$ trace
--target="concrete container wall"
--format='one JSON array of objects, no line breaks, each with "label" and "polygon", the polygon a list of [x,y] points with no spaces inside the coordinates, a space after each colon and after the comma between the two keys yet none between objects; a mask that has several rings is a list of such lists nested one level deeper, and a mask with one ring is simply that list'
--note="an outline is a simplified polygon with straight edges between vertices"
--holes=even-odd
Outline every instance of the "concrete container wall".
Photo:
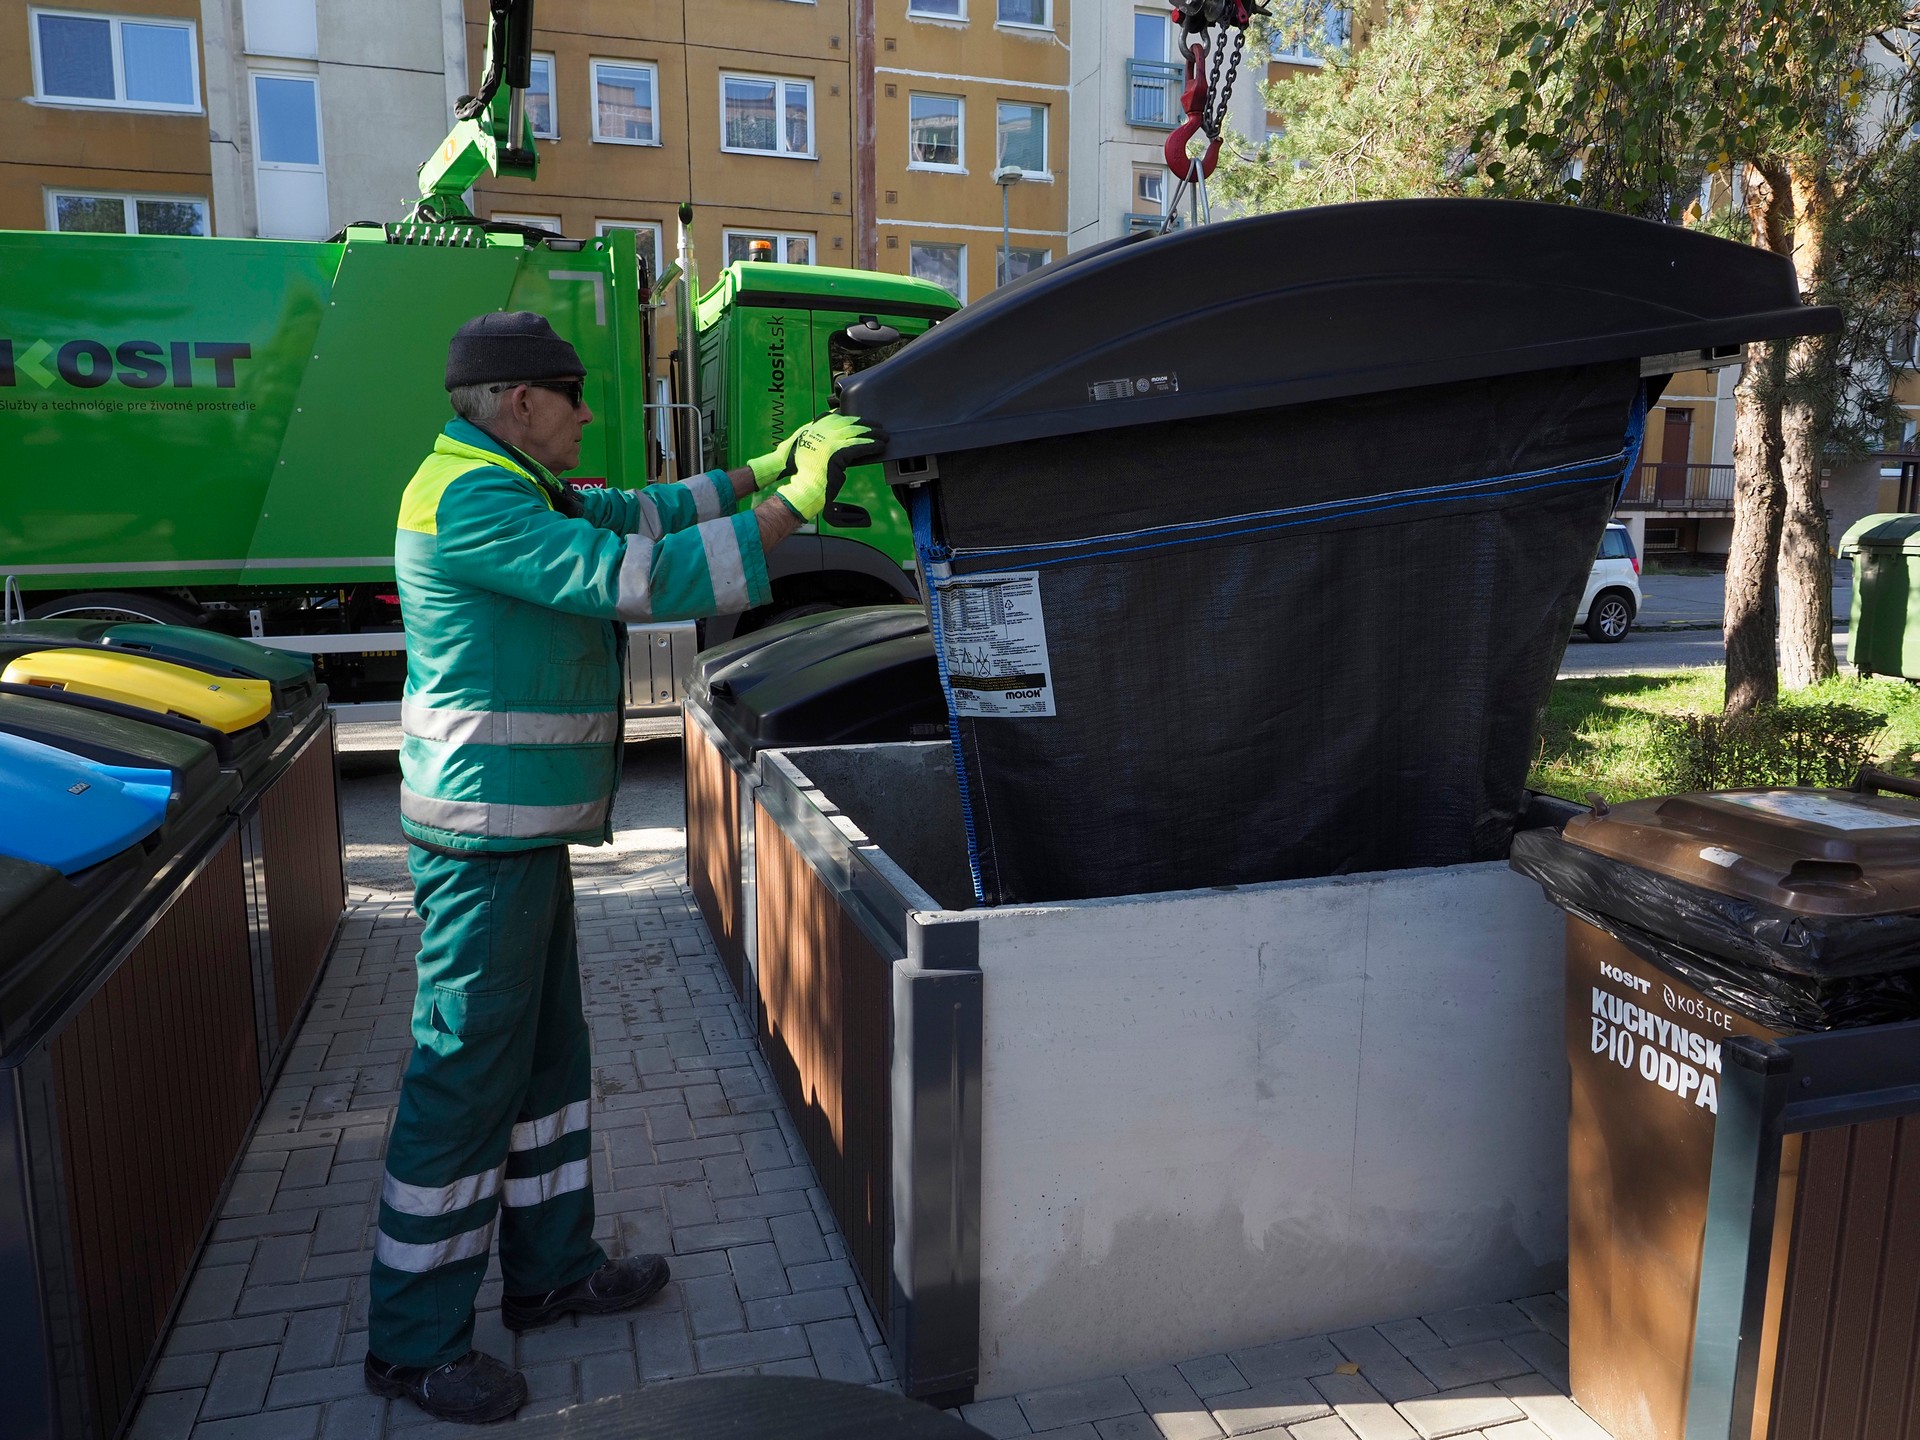
[{"label": "concrete container wall", "polygon": [[1497,863],[980,914],[980,958],[985,998],[980,1394],[991,1395],[1094,1376],[1180,1354],[1199,1354],[1554,1288],[1565,1257],[1566,1070],[1559,1029],[1563,963],[1562,918],[1533,885]]},{"label": "concrete container wall", "polygon": [[[1533,884],[1497,863],[1034,906],[968,908],[965,849],[948,747],[934,742],[774,752],[759,757],[767,813],[812,815],[809,845],[835,847],[826,886],[929,953],[976,955],[984,1001],[979,1156],[956,1170],[979,1175],[979,1397],[1074,1381],[1149,1363],[1551,1289],[1561,1283],[1566,1251],[1566,1068],[1561,1039],[1563,919]],[[912,1209],[915,1171],[895,1165],[895,1214]],[[888,951],[897,976],[915,973],[898,948]]]}]

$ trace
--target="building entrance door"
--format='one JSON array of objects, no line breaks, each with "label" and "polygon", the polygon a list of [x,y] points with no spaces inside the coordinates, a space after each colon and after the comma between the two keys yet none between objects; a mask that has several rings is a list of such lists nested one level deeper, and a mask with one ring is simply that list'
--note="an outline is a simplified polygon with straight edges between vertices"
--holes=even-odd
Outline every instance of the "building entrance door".
[{"label": "building entrance door", "polygon": [[1657,471],[1656,502],[1661,508],[1685,509],[1688,497],[1687,486],[1691,438],[1691,409],[1666,408],[1664,412],[1665,422],[1660,463]]}]

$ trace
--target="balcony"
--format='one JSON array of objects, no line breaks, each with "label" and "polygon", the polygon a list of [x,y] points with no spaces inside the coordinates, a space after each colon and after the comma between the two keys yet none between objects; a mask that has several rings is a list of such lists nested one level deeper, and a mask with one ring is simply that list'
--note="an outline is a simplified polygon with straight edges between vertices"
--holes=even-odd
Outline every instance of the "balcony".
[{"label": "balcony", "polygon": [[1624,510],[1722,514],[1731,513],[1733,506],[1735,467],[1729,464],[1685,464],[1662,462],[1644,462],[1624,493],[1617,508]]},{"label": "balcony", "polygon": [[1127,123],[1134,126],[1172,131],[1184,117],[1180,100],[1186,74],[1182,63],[1128,59],[1126,68],[1128,91]]}]

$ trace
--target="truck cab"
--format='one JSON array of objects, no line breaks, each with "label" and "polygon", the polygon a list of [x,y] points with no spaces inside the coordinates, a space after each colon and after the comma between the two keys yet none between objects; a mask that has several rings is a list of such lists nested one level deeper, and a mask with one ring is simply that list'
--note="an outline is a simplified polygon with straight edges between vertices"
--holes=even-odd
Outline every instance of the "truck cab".
[{"label": "truck cab", "polygon": [[[740,467],[828,408],[838,379],[881,362],[960,306],[949,291],[920,279],[844,269],[747,261],[732,263],[698,302],[694,315],[697,407],[703,465]],[[877,464],[850,469],[845,486],[823,516],[768,557],[774,600],[744,615],[716,617],[704,622],[703,639],[710,645],[791,617],[845,606],[919,600],[908,520]]]}]

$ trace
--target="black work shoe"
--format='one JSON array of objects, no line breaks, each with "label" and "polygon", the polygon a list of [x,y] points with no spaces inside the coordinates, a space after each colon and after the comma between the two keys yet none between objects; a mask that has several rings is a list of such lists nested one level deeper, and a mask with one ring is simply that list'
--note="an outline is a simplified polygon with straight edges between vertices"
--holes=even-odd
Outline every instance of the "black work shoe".
[{"label": "black work shoe", "polygon": [[362,1367],[366,1386],[374,1395],[409,1400],[431,1417],[458,1423],[479,1424],[506,1419],[523,1406],[529,1397],[524,1376],[496,1358],[472,1349],[464,1357],[437,1367],[411,1367],[388,1364],[369,1351]]},{"label": "black work shoe", "polygon": [[635,1308],[657,1293],[671,1277],[668,1263],[662,1255],[643,1254],[616,1261],[611,1259],[590,1275],[571,1285],[541,1294],[517,1296],[504,1294],[501,1303],[501,1319],[508,1329],[519,1331],[535,1328],[570,1313],[607,1314]]}]

